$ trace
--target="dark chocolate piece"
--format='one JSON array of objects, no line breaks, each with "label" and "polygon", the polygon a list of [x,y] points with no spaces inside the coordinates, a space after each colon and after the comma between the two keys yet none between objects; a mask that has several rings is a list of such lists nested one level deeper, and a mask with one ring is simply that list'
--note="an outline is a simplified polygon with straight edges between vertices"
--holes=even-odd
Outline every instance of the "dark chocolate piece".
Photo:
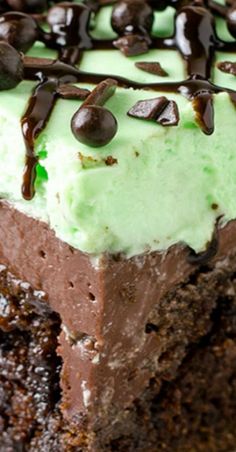
[{"label": "dark chocolate piece", "polygon": [[225,61],[217,64],[218,69],[222,71],[223,72],[234,75],[236,76],[236,62]]},{"label": "dark chocolate piece", "polygon": [[178,107],[175,101],[168,101],[167,105],[166,106],[162,112],[159,115],[157,119],[157,122],[160,124],[164,126],[177,126],[179,122],[179,112]]},{"label": "dark chocolate piece", "polygon": [[175,101],[170,101],[164,96],[162,97],[140,101],[139,101],[129,110],[128,115],[137,118],[148,120],[154,120],[158,123],[164,126],[171,126],[178,125],[179,119],[179,114],[178,107]]},{"label": "dark chocolate piece", "polygon": [[89,90],[80,88],[72,85],[64,84],[60,84],[57,88],[57,92],[59,96],[60,97],[64,99],[70,99],[85,100],[88,96],[90,93],[90,91]]},{"label": "dark chocolate piece", "polygon": [[6,90],[11,89],[15,87],[23,80],[24,70],[23,63],[20,55],[11,45],[4,41],[0,41],[0,90]]},{"label": "dark chocolate piece", "polygon": [[149,120],[153,120],[157,118],[165,108],[166,107],[168,102],[167,98],[163,96],[164,97],[159,97],[157,98],[140,101],[139,101],[129,110],[128,115],[133,117],[138,118]]},{"label": "dark chocolate piece", "polygon": [[90,94],[87,98],[85,102],[84,101],[83,106],[92,105],[96,105],[103,106],[110,97],[113,96],[116,90],[117,84],[116,80],[109,78],[99,83],[99,84]]},{"label": "dark chocolate piece", "polygon": [[78,110],[74,115],[71,122],[71,128],[74,135],[77,140],[89,146],[93,147],[97,147],[104,146],[110,142],[115,135],[117,131],[117,122],[114,116],[110,111],[103,107],[94,105],[88,105]]},{"label": "dark chocolate piece", "polygon": [[115,117],[110,111],[103,107],[104,103],[114,94],[117,84],[116,80],[108,79],[99,84],[90,94],[79,109],[74,115],[71,121],[71,128],[74,135],[77,140],[92,147],[98,147],[103,146],[109,143],[115,135],[117,131],[117,122]]},{"label": "dark chocolate piece", "polygon": [[136,62],[135,65],[137,68],[143,71],[147,72],[151,74],[157,75],[163,77],[164,77],[168,76],[168,73],[164,70],[159,62]]},{"label": "dark chocolate piece", "polygon": [[130,34],[122,37],[114,41],[113,43],[116,48],[120,49],[123,54],[128,57],[143,54],[147,52],[149,48],[148,43],[145,37],[141,35],[135,34]]}]

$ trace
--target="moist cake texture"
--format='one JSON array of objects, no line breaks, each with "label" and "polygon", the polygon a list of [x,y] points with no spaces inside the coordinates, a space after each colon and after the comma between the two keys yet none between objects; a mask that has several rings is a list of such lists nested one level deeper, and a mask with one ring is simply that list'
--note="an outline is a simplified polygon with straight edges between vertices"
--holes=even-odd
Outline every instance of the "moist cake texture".
[{"label": "moist cake texture", "polygon": [[109,451],[172,452],[193,451],[232,452],[236,446],[235,287],[236,238],[235,169],[235,74],[236,28],[234,3],[136,0],[67,2],[23,1],[5,0],[0,5],[0,335],[0,451],[42,451],[104,452]]}]

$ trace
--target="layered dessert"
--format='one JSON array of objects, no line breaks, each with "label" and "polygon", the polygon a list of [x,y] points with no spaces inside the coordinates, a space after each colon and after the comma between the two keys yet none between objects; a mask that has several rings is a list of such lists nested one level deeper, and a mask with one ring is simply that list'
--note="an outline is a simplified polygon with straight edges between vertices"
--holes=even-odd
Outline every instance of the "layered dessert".
[{"label": "layered dessert", "polygon": [[0,386],[0,451],[133,452],[232,452],[236,446],[236,157],[235,151],[236,89],[236,6],[232,0],[225,4],[209,0],[143,0],[50,2],[45,0],[3,0],[0,5]]}]

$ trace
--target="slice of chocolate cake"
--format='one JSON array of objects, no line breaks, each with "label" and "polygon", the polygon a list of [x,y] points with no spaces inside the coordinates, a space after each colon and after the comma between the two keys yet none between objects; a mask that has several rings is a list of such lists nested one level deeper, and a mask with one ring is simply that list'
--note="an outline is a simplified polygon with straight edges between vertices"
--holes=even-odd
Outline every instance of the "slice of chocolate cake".
[{"label": "slice of chocolate cake", "polygon": [[140,0],[64,2],[3,0],[0,5],[0,379],[0,451],[89,452],[233,452],[236,446],[236,182],[235,121],[236,85],[235,76],[236,28],[234,3],[221,4],[211,1]]}]

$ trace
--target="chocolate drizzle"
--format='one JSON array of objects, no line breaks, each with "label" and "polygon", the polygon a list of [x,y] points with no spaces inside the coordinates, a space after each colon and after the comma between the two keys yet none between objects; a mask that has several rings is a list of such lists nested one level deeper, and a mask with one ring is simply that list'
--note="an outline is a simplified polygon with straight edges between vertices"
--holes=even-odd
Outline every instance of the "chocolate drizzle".
[{"label": "chocolate drizzle", "polygon": [[[57,60],[24,57],[24,79],[37,80],[39,84],[35,87],[22,121],[22,128],[26,149],[26,160],[22,193],[25,199],[32,199],[34,192],[34,182],[36,174],[37,157],[34,150],[35,139],[46,125],[58,97],[69,98],[84,100],[90,94],[85,90],[70,85],[76,83],[89,83],[97,85],[109,78],[114,79],[120,87],[127,88],[141,89],[171,93],[179,93],[191,101],[195,112],[196,120],[203,132],[208,135],[212,134],[214,130],[214,114],[213,95],[222,92],[227,92],[232,100],[236,105],[236,92],[214,85],[210,79],[216,50],[231,52],[236,52],[236,42],[227,43],[218,38],[215,28],[215,15],[223,17],[233,37],[235,37],[234,10],[234,5],[229,4],[225,6],[219,5],[213,0],[200,1],[178,0],[164,0],[160,1],[150,0],[145,4],[144,0],[120,0],[119,2],[110,0],[84,0],[83,4],[75,4],[71,2],[57,3],[49,10],[47,15],[43,15],[38,19],[36,37],[48,47],[58,50],[58,56]],[[149,48],[177,49],[186,63],[187,79],[179,82],[149,83],[139,83],[125,78],[107,74],[88,73],[74,66],[80,62],[83,55],[83,51],[89,49],[114,49],[114,45],[120,48],[127,56],[136,53],[147,52]],[[92,39],[89,32],[91,15],[97,13],[105,4],[114,4],[112,23],[118,34],[118,39],[115,44],[112,40],[100,40]],[[168,6],[172,6],[176,9],[175,22],[175,30],[173,36],[163,39],[152,36],[153,11],[158,10],[163,10]],[[138,63],[140,68],[153,73],[159,69],[158,62],[152,62],[152,68],[145,63]],[[223,63],[217,67],[223,70],[234,74],[234,63]],[[178,122],[178,113],[175,105],[167,100],[172,112],[173,124]],[[51,30],[46,32],[40,26],[46,20]],[[10,9],[4,9],[4,13]]]},{"label": "chocolate drizzle", "polygon": [[28,107],[21,121],[22,129],[26,150],[26,160],[22,188],[23,197],[27,200],[31,200],[34,195],[34,183],[36,175],[36,167],[38,160],[37,156],[35,154],[34,148],[35,140],[46,125],[56,101],[57,93],[57,87],[58,83],[57,80],[47,80],[41,82],[35,89],[33,94],[30,99]]}]

